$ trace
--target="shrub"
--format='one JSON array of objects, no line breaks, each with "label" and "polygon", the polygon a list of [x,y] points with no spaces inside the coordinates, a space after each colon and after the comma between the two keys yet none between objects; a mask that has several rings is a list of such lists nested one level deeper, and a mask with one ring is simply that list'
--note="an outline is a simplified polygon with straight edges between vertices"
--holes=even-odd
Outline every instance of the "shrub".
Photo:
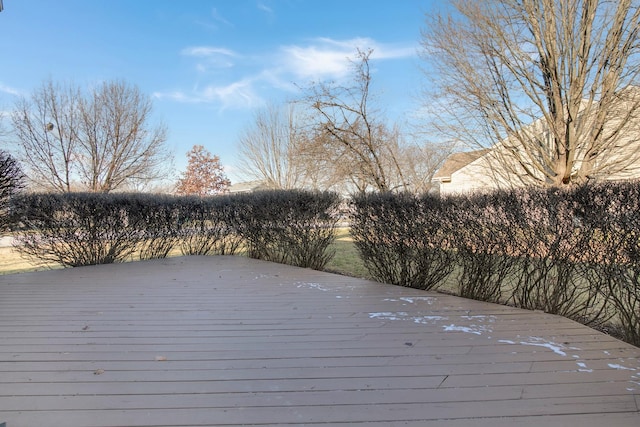
[{"label": "shrub", "polygon": [[582,225],[593,230],[594,237],[587,261],[589,266],[587,278],[594,288],[598,289],[602,299],[612,308],[615,315],[612,319],[613,323],[618,326],[621,337],[626,341],[640,346],[640,182],[628,182],[616,183],[607,182],[583,187],[577,190],[576,197],[581,203],[582,211],[580,212]]},{"label": "shrub", "polygon": [[179,238],[180,247],[182,255],[210,255],[219,254],[224,255],[236,253],[241,244],[241,239],[233,230],[229,223],[228,198],[220,196],[201,197],[195,196],[186,196],[178,199],[179,212],[176,231]]},{"label": "shrub", "polygon": [[19,252],[46,262],[52,262],[71,267],[124,261],[137,253],[140,259],[163,258],[178,244],[184,255],[234,254],[244,243],[252,257],[321,270],[334,254],[327,249],[335,238],[335,228],[338,218],[335,214],[339,201],[337,194],[299,191],[275,191],[235,196],[177,197],[140,194],[109,194],[89,193],[35,194],[23,195],[15,200],[15,211],[19,213],[21,224],[16,246]]},{"label": "shrub", "polygon": [[351,231],[361,257],[373,276],[380,281],[425,289],[437,288],[447,275],[455,271],[458,295],[489,301],[508,303],[522,308],[542,310],[567,317],[592,326],[615,323],[625,341],[640,345],[640,182],[612,183],[567,188],[534,188],[441,198],[411,196],[406,194],[369,194],[357,196],[354,200],[355,211]]},{"label": "shrub", "polygon": [[369,193],[354,196],[353,203],[355,209],[351,219],[351,232],[356,246],[365,265],[377,281],[426,290],[436,288],[453,270],[453,257],[449,247],[449,233],[446,227],[447,207],[434,196],[419,197],[406,193],[399,194],[385,193]]},{"label": "shrub", "polygon": [[143,216],[131,209],[131,204],[136,201],[136,195],[126,194],[66,193],[62,194],[25,194],[15,199],[15,206],[20,215],[21,229],[17,236],[17,250],[23,254],[35,257],[46,262],[53,262],[72,267],[78,266],[121,262],[128,258],[135,252],[142,237],[139,231],[143,228]]},{"label": "shrub", "polygon": [[585,262],[592,247],[592,230],[588,227],[584,227],[576,213],[580,210],[572,190],[557,188],[540,189],[532,188],[516,192],[517,196],[514,204],[520,212],[514,216],[514,226],[518,229],[516,253],[520,262],[520,270],[510,300],[518,307],[541,310],[587,323],[601,323],[604,312],[599,309],[600,291],[584,278],[587,266]]},{"label": "shrub", "polygon": [[451,230],[451,246],[455,253],[455,259],[459,273],[456,279],[459,296],[493,302],[504,302],[503,293],[508,291],[518,269],[518,258],[514,256],[514,243],[518,232],[514,225],[514,193],[497,192],[490,194],[480,194],[472,196],[459,196],[447,200],[453,206],[448,220]]},{"label": "shrub", "polygon": [[275,190],[229,196],[225,210],[228,214],[228,219],[233,228],[244,240],[249,257],[321,270],[334,255],[328,248],[335,239],[335,230],[338,219],[337,210],[340,200],[337,194],[328,192],[320,192],[297,190]]},{"label": "shrub", "polygon": [[131,200],[131,207],[135,206],[135,210],[129,210],[136,212],[141,226],[139,233],[140,245],[138,249],[138,255],[141,260],[149,259],[166,258],[173,249],[179,242],[178,225],[178,219],[180,208],[180,204],[179,199],[171,196],[161,195],[146,195],[140,194]]}]

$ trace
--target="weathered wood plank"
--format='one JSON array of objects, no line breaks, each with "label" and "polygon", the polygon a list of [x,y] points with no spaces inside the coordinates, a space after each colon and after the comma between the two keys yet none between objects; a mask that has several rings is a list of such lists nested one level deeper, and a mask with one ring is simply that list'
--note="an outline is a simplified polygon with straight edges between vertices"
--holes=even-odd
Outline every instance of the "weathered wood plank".
[{"label": "weathered wood plank", "polygon": [[[630,401],[634,399],[629,396],[625,401],[602,398],[576,398],[569,401],[565,399],[540,399],[499,401],[465,402],[434,403],[355,405],[350,404],[326,406],[319,405],[301,406],[243,407],[166,408],[118,409],[102,411],[117,425],[137,426],[158,425],[168,425],[179,426],[186,421],[191,424],[210,423],[212,419],[222,424],[240,425],[268,423],[295,424],[344,422],[416,421],[451,420],[470,418],[492,418],[549,415],[590,414],[630,412],[635,411],[635,404]],[[73,410],[75,411],[29,411],[24,418],[31,425],[55,425],[97,427],[105,424],[93,411]],[[13,418],[13,414],[0,412],[0,416],[4,415],[9,419]]]},{"label": "weathered wood plank", "polygon": [[400,389],[357,391],[342,390],[295,392],[265,392],[222,394],[205,393],[193,394],[164,394],[142,395],[120,394],[98,396],[88,395],[14,396],[0,397],[0,408],[11,408],[15,411],[54,410],[76,410],[84,408],[92,408],[96,410],[108,410],[113,408],[130,409],[144,409],[152,408],[161,409],[175,406],[178,401],[181,407],[206,408],[296,406],[309,405],[309,401],[319,406],[382,404],[398,404],[450,402],[472,402],[494,400],[505,401],[519,398],[522,392],[522,387],[503,387],[495,389],[493,393],[487,393],[480,388],[450,389],[416,389],[410,390]]},{"label": "weathered wood plank", "polygon": [[434,427],[575,425],[586,426],[639,426],[640,350],[561,317],[361,280],[238,257],[185,257],[164,260],[13,275],[0,277],[0,420],[10,426],[200,426],[247,425],[426,426]]}]

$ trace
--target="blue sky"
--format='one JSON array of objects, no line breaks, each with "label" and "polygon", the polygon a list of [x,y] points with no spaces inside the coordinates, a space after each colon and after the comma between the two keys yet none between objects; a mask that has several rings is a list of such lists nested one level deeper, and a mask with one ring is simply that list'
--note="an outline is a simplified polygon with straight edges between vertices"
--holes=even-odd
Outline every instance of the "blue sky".
[{"label": "blue sky", "polygon": [[298,88],[312,81],[345,79],[349,74],[348,57],[353,57],[356,48],[375,50],[370,63],[373,73],[373,88],[390,119],[401,120],[414,114],[419,108],[417,97],[425,81],[418,56],[420,36],[425,12],[439,4],[437,0],[131,0],[3,0],[5,9],[0,14],[0,51],[3,57],[0,72],[0,108],[8,112],[17,96],[27,96],[45,80],[73,82],[84,87],[106,80],[123,79],[137,86],[154,100],[154,119],[163,121],[169,128],[168,144],[175,154],[175,167],[179,173],[186,166],[186,152],[196,143],[221,157],[227,173],[234,183],[242,179],[236,152],[239,133],[251,122],[256,110],[268,104],[278,104],[301,95]]}]

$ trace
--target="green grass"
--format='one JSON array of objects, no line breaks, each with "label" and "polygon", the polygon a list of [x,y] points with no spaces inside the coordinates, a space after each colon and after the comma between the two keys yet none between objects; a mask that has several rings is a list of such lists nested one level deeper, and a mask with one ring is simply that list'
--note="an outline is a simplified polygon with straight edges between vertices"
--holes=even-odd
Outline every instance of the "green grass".
[{"label": "green grass", "polygon": [[355,245],[350,241],[337,240],[331,245],[330,250],[335,250],[335,255],[324,268],[325,271],[359,278],[372,279],[359,256]]},{"label": "green grass", "polygon": [[328,272],[340,274],[348,276],[368,279],[372,278],[360,257],[349,232],[349,228],[339,228],[336,232],[336,239],[328,249],[335,252],[334,256],[323,269]]}]

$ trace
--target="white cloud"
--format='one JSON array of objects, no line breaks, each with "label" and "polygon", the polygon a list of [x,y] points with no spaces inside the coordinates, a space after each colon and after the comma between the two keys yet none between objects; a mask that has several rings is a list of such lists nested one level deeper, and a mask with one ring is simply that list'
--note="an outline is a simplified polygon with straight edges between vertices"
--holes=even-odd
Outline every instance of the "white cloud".
[{"label": "white cloud", "polygon": [[303,46],[295,45],[282,47],[282,62],[288,71],[300,78],[317,80],[328,79],[339,79],[348,75],[351,70],[351,61],[356,60],[358,50],[365,51],[372,49],[371,59],[395,59],[409,57],[415,55],[417,49],[412,46],[397,46],[380,44],[369,38],[357,38],[346,40],[336,40],[328,38],[319,38],[313,40],[310,44]]},{"label": "white cloud", "polygon": [[0,82],[0,92],[16,96],[18,96],[22,95],[21,91],[12,87],[6,85]]},{"label": "white cloud", "polygon": [[211,46],[194,46],[185,48],[181,51],[181,55],[199,58],[202,62],[197,63],[195,66],[199,72],[204,73],[210,69],[229,68],[233,67],[235,65],[232,59],[240,56],[237,53],[229,49]]},{"label": "white cloud", "polygon": [[154,92],[153,97],[160,99],[168,99],[180,102],[189,103],[219,103],[221,110],[230,109],[237,109],[252,108],[264,104],[264,100],[256,93],[253,87],[253,79],[248,78],[225,85],[208,85],[203,88],[196,88],[190,92],[179,91],[167,92]]},{"label": "white cloud", "polygon": [[259,9],[265,12],[270,15],[274,14],[273,13],[273,9],[268,6],[263,2],[262,1],[258,1],[257,5],[258,9]]},{"label": "white cloud", "polygon": [[284,54],[283,60],[283,64],[286,69],[298,77],[306,79],[318,79],[336,77],[342,77],[348,74],[350,65],[348,58],[345,52],[326,50],[314,46],[308,47],[290,46],[282,49]]},{"label": "white cloud", "polygon": [[[310,81],[341,80],[350,75],[353,60],[357,58],[358,49],[365,51],[372,49],[371,60],[384,60],[399,59],[414,56],[417,50],[415,46],[381,44],[370,38],[357,38],[345,40],[336,40],[328,38],[311,39],[306,45],[293,45],[283,46],[274,52],[255,56],[248,54],[241,54],[227,48],[214,46],[191,46],[183,49],[180,54],[198,59],[194,66],[202,75],[211,68],[234,67],[233,73],[226,76],[235,78],[222,83],[218,81],[223,78],[220,74],[210,77],[218,82],[195,87],[192,91],[180,91],[154,94],[156,98],[187,102],[218,103],[221,109],[253,108],[265,103],[266,92],[276,90],[284,92],[294,92],[298,90],[296,84],[306,84]],[[242,62],[248,67],[245,71],[231,61],[237,58],[242,58]]]},{"label": "white cloud", "polygon": [[213,7],[211,14],[213,19],[216,21],[228,26],[233,27],[233,24],[222,16],[215,7],[214,9]]},{"label": "white cloud", "polygon": [[226,19],[220,14],[216,8],[213,8],[211,11],[210,17],[204,17],[203,19],[199,19],[195,20],[196,24],[210,31],[216,32],[220,30],[220,24],[224,25],[222,26],[233,28],[234,24]]},{"label": "white cloud", "polygon": [[181,52],[182,55],[200,57],[207,57],[219,55],[234,57],[238,56],[234,51],[224,48],[209,46],[195,46],[184,48]]},{"label": "white cloud", "polygon": [[180,102],[188,102],[186,103],[195,102],[200,102],[194,97],[188,95],[181,91],[175,91],[171,92],[153,92],[152,97],[159,99],[169,99]]},{"label": "white cloud", "polygon": [[286,76],[283,77],[283,71],[276,68],[271,69],[266,69],[262,70],[258,76],[256,76],[256,80],[271,88],[282,90],[288,92],[294,92],[298,90],[298,87],[294,81]]},{"label": "white cloud", "polygon": [[251,78],[247,78],[242,80],[234,82],[228,85],[224,86],[209,85],[201,92],[205,99],[212,101],[219,101],[222,105],[222,109],[233,108],[252,108],[264,103],[263,99],[255,93],[253,85],[255,80]]},{"label": "white cloud", "polygon": [[318,80],[340,78],[345,77],[350,71],[351,64],[349,59],[354,60],[358,47],[365,49],[373,42],[368,39],[356,39],[340,41],[324,38],[320,38],[305,46],[295,45],[282,47],[282,63],[286,70],[299,78]]}]

